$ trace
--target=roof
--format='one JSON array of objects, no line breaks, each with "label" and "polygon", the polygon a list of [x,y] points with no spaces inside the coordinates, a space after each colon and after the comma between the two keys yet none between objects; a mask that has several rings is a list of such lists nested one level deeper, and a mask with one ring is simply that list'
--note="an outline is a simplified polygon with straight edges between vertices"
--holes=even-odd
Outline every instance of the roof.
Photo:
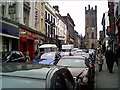
[{"label": "roof", "polygon": [[40,48],[47,48],[52,47],[56,48],[58,47],[54,44],[44,44],[39,47]]},{"label": "roof", "polygon": [[31,78],[46,79],[47,76],[49,71],[53,68],[55,67],[55,66],[40,64],[28,64],[24,63],[26,64],[14,63],[15,64],[10,63],[8,64],[3,64],[2,69],[2,75],[15,76],[22,77]]},{"label": "roof", "polygon": [[74,59],[81,59],[85,60],[85,57],[81,56],[65,56],[61,58],[64,59],[68,59],[68,58],[72,59],[76,58]]}]

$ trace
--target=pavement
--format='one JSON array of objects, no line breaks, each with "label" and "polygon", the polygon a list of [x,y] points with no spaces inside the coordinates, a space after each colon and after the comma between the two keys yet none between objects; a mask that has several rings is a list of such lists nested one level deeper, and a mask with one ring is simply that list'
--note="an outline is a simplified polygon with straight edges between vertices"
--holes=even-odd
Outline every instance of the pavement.
[{"label": "pavement", "polygon": [[119,72],[120,68],[120,60],[119,62],[119,66],[115,65],[117,64],[115,62],[113,68],[113,73],[109,73],[108,69],[107,71],[107,66],[105,61],[104,60],[103,69],[100,73],[98,70],[98,66],[96,63],[96,69],[95,82],[95,86],[94,84],[95,90],[103,90],[101,89],[105,90],[103,89],[108,90],[120,90],[120,85],[119,80],[120,80],[119,76],[120,72],[119,74],[120,70]]}]

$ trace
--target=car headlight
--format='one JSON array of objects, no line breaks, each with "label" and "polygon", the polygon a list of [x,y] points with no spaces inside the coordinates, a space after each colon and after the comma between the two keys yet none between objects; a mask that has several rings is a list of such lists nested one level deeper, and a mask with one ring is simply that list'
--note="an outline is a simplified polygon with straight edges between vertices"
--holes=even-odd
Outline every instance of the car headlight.
[{"label": "car headlight", "polygon": [[83,77],[82,81],[85,83],[89,82],[88,81],[88,77],[84,76],[86,77]]}]

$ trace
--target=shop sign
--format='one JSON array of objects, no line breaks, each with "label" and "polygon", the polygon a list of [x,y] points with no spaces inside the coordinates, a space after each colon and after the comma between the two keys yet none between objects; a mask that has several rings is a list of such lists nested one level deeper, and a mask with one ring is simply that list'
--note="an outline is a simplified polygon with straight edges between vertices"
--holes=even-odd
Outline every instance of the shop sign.
[{"label": "shop sign", "polygon": [[31,32],[27,31],[21,29],[20,34],[25,37],[28,38],[35,38],[35,34]]}]

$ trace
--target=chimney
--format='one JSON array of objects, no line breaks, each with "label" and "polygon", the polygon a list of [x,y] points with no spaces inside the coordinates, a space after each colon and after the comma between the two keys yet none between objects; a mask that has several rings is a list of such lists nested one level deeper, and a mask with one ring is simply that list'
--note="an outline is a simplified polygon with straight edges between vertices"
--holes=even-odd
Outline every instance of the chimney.
[{"label": "chimney", "polygon": [[59,6],[55,5],[57,6],[53,6],[53,8],[57,11],[58,11],[59,14]]}]

